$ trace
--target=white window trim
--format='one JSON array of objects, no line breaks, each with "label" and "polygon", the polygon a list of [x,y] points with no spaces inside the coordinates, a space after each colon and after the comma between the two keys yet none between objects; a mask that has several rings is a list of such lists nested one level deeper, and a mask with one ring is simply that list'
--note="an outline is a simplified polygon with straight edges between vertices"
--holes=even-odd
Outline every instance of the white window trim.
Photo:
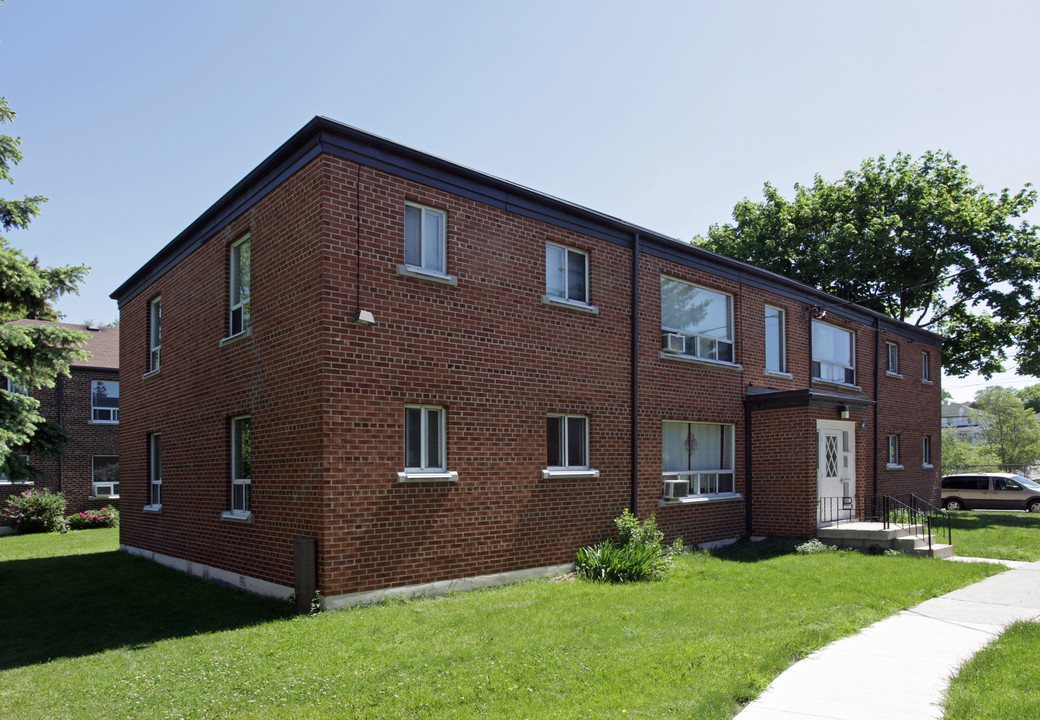
[{"label": "white window trim", "polygon": [[[457,278],[447,272],[448,220],[448,214],[446,210],[429,206],[414,202],[406,201],[404,206],[420,209],[419,247],[420,255],[420,264],[416,265],[407,262],[401,263],[398,267],[398,274],[432,281],[450,285],[457,285]],[[441,243],[439,249],[439,265],[446,269],[442,271],[430,267],[424,254],[425,246],[424,239],[428,213],[437,216],[441,227]],[[407,211],[403,220],[407,226]],[[406,235],[403,243],[408,244]]]},{"label": "white window trim", "polygon": [[[240,257],[240,247],[247,243],[251,243],[251,234],[246,234],[230,245],[229,258],[229,280],[228,287],[229,297],[228,334],[226,340],[238,337],[252,329],[252,316],[246,313],[245,305],[250,303],[252,288],[251,276],[249,293],[244,300],[235,301],[234,296],[236,281],[240,287],[241,279],[238,265],[241,263],[236,263],[236,255]],[[242,329],[238,332],[233,332],[235,310],[241,310],[242,316]],[[250,276],[252,275],[251,260],[250,252]]]},{"label": "white window trim", "polygon": [[[563,250],[564,254],[565,264],[562,270],[564,277],[564,289],[565,295],[561,296],[549,294],[549,273],[548,260],[546,260],[546,276],[545,283],[546,291],[543,297],[543,302],[550,304],[560,303],[564,306],[591,307],[590,299],[591,295],[590,280],[590,257],[588,252],[559,243],[546,241],[546,247],[554,247]],[[581,300],[566,297],[567,284],[566,277],[568,267],[567,260],[571,253],[582,256],[584,263],[584,286],[585,299]]]},{"label": "white window trim", "polygon": [[541,295],[541,302],[547,305],[574,310],[595,315],[599,315],[599,309],[597,306],[548,295]]},{"label": "white window trim", "polygon": [[[856,333],[846,328],[817,320],[812,320],[813,324],[825,325],[848,334],[850,338],[850,358],[853,364],[846,365],[817,357],[815,342],[813,345],[810,360],[810,373],[812,381],[828,383],[834,385],[848,388],[861,389],[858,384],[845,382],[822,377],[822,370],[824,365],[852,370],[854,377],[859,375],[855,364],[856,356]],[[812,363],[820,364],[821,370],[821,376],[812,375]],[[812,330],[810,325],[810,340],[812,335]]]},{"label": "white window trim", "polygon": [[[674,423],[686,425],[719,425],[729,428],[730,450],[728,460],[730,468],[707,468],[685,471],[672,471],[662,470],[662,482],[669,479],[680,479],[684,476],[706,474],[731,474],[734,490],[725,492],[707,493],[692,493],[684,497],[671,500],[661,499],[661,504],[689,504],[738,499],[743,495],[736,491],[737,479],[735,458],[736,454],[736,427],[733,423],[667,419],[662,421],[662,426],[667,423]],[[689,489],[694,490],[692,481]]]},{"label": "white window trim", "polygon": [[[405,404],[405,411],[412,409],[422,410],[419,433],[420,443],[420,461],[424,463],[428,460],[427,443],[427,419],[429,411],[436,411],[440,416],[439,454],[444,465],[438,467],[405,467],[403,471],[397,473],[398,482],[458,482],[458,473],[448,469],[447,454],[447,412],[443,406],[415,404]],[[405,417],[405,454],[407,463],[407,411]]]},{"label": "white window trim", "polygon": [[[161,369],[161,296],[158,296],[149,303],[149,369],[145,376],[148,377],[159,373]],[[156,344],[156,331],[158,327],[159,342]]]},{"label": "white window trim", "polygon": [[709,287],[668,275],[662,274],[661,279],[677,282],[712,293],[728,297],[728,322],[730,333],[735,337],[723,338],[714,337],[698,333],[692,333],[665,326],[662,318],[661,327],[662,333],[671,333],[691,338],[703,339],[710,341],[728,343],[731,347],[733,361],[721,360],[683,353],[668,353],[662,352],[661,355],[679,359],[692,359],[722,366],[740,367],[736,362],[737,352],[735,334],[735,300],[733,294],[716,288]]},{"label": "white window trim", "polygon": [[[236,441],[237,435],[237,422],[245,419],[249,419],[251,424],[251,415],[241,415],[230,418],[231,428],[231,497],[232,507],[234,503],[234,491],[236,485],[249,485],[251,490],[251,478],[236,478],[234,470],[238,463],[238,454],[241,452]],[[221,518],[228,519],[248,520],[252,518],[252,510],[237,509],[233,507],[229,510],[223,513]]]},{"label": "white window trim", "polygon": [[[119,386],[119,380],[91,380],[91,409],[90,424],[119,425],[119,407],[111,408],[98,407],[93,404],[95,383],[104,382],[112,382]],[[115,419],[103,420],[95,419],[94,414],[96,409],[111,412]]]},{"label": "white window trim", "polygon": [[922,351],[922,372],[921,379],[922,383],[930,385],[934,383],[931,379],[930,360],[930,353],[927,351]]},{"label": "white window trim", "polygon": [[[600,471],[591,467],[591,463],[586,465],[564,466],[546,466],[541,472],[542,479],[596,479],[600,477]],[[584,445],[586,456],[586,460],[590,460],[591,450],[589,437],[590,433],[590,424],[589,419],[586,415],[559,413],[547,413],[547,418],[553,417],[566,419],[571,418],[580,418],[585,421],[584,428]],[[563,433],[567,432],[567,423],[563,422]],[[563,442],[566,446],[566,438]]]},{"label": "white window trim", "polygon": [[[786,310],[777,306],[766,304],[765,311],[772,310],[778,312],[779,332],[779,345],[780,369],[771,369],[767,367],[764,368],[764,374],[780,377],[792,378],[794,376],[787,371],[786,352]],[[764,332],[764,347],[768,339],[768,334]],[[766,319],[763,315],[764,324]]]},{"label": "white window trim", "polygon": [[91,456],[91,478],[92,482],[91,493],[91,498],[95,499],[100,497],[108,499],[119,499],[119,493],[111,494],[100,496],[97,493],[97,484],[107,485],[118,484],[118,479],[113,483],[99,483],[94,480],[96,475],[95,460],[98,458],[114,458],[118,461],[118,455],[111,455],[100,454]]},{"label": "white window trim", "polygon": [[934,469],[934,464],[930,462],[932,453],[931,442],[931,435],[926,435],[922,437],[922,468],[929,469]]},{"label": "white window trim", "polygon": [[743,371],[743,366],[737,363],[733,363],[729,362],[697,357],[689,355],[670,353],[663,351],[659,351],[659,357],[660,359],[705,366],[736,371]]},{"label": "white window trim", "polygon": [[887,376],[902,379],[902,375],[899,370],[899,348],[898,344],[890,342],[886,342],[886,348],[885,367]]},{"label": "white window trim", "polygon": [[[147,504],[142,508],[146,512],[160,512],[162,509],[162,463],[161,440],[161,433],[152,433],[148,435],[148,471],[149,475],[148,496],[149,502],[153,491],[153,486],[158,485],[160,494],[160,502],[154,504],[150,502]],[[155,457],[155,440],[159,438],[159,466],[158,478],[156,478]]]},{"label": "white window trim", "polygon": [[[893,470],[900,470],[904,469],[900,456],[900,443],[898,434],[888,434],[886,437],[886,469]],[[895,439],[895,458],[896,462],[890,462],[892,455],[892,440]]]}]

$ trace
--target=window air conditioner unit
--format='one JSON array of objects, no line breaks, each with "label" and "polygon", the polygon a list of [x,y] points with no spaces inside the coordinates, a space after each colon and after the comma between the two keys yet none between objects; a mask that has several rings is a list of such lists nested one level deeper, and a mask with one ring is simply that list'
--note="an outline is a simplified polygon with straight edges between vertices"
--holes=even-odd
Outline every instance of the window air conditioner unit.
[{"label": "window air conditioner unit", "polygon": [[664,333],[662,337],[662,347],[663,351],[674,354],[682,354],[685,350],[685,339],[682,335],[674,333]]},{"label": "window air conditioner unit", "polygon": [[690,485],[689,480],[664,480],[664,498],[667,500],[675,500],[689,495]]}]

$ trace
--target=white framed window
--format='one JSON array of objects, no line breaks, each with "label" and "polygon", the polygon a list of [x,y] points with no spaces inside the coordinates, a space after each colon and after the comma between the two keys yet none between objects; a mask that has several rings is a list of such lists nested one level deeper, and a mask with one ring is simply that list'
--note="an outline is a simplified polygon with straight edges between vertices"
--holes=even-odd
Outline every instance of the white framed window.
[{"label": "white framed window", "polygon": [[118,456],[112,455],[94,455],[92,459],[92,493],[94,497],[104,497],[119,498],[119,487]]},{"label": "white framed window", "polygon": [[764,318],[765,326],[764,330],[765,344],[765,369],[772,372],[786,373],[785,326],[786,314],[784,310],[773,306],[766,305]]},{"label": "white framed window", "polygon": [[114,424],[119,422],[118,414],[119,404],[119,381],[100,381],[94,380],[91,385],[92,422]]},{"label": "white framed window", "polygon": [[[27,479],[22,479],[12,480],[6,472],[0,472],[0,485],[16,484],[35,485],[34,481]],[[12,453],[9,458],[17,456],[25,466],[29,464],[29,455]]]},{"label": "white framed window", "polygon": [[732,364],[734,360],[733,307],[732,295],[705,288],[680,280],[661,276],[661,305],[662,331],[665,337],[665,347],[677,350],[676,354]]},{"label": "white framed window", "polygon": [[588,284],[588,256],[585,252],[553,243],[546,243],[546,295],[552,298],[587,305],[589,301]]},{"label": "white framed window", "polygon": [[239,416],[231,419],[231,513],[236,516],[248,516],[251,512],[251,416]]},{"label": "white framed window", "polygon": [[812,377],[835,383],[855,385],[855,337],[853,332],[814,320],[812,324]]},{"label": "white framed window", "polygon": [[930,353],[926,351],[922,351],[922,374],[921,376],[922,382],[931,383],[930,360]]},{"label": "white framed window", "polygon": [[886,463],[889,468],[897,468],[901,467],[900,461],[899,436],[894,434],[892,434],[887,436],[887,456]]},{"label": "white framed window", "polygon": [[549,414],[546,419],[546,429],[547,449],[546,460],[547,466],[542,472],[543,479],[556,478],[599,478],[599,471],[590,468],[589,451],[589,423],[587,417],[579,415]]},{"label": "white framed window", "polygon": [[397,474],[400,482],[415,481],[442,480],[457,481],[457,473],[448,470],[446,457],[447,449],[446,414],[444,408],[438,406],[418,405],[405,405],[404,430],[405,470]]},{"label": "white framed window", "polygon": [[145,509],[156,511],[162,508],[162,472],[161,449],[161,433],[153,433],[148,436],[149,468],[149,502]]},{"label": "white framed window", "polygon": [[[664,421],[662,442],[663,458],[663,478],[665,482],[679,481],[679,486],[687,490],[687,496],[731,495],[735,493],[734,456],[734,424],[675,421]],[[682,497],[681,493],[672,493],[672,497]]]},{"label": "white framed window", "polygon": [[922,439],[922,467],[929,468],[933,467],[931,453],[931,437],[926,435]]},{"label": "white framed window", "polygon": [[249,330],[251,326],[251,305],[250,301],[251,285],[251,245],[250,236],[246,235],[231,245],[230,252],[230,304],[229,337],[236,336]]},{"label": "white framed window", "polygon": [[890,342],[886,342],[886,373],[889,375],[899,375],[899,360],[898,345]]},{"label": "white framed window", "polygon": [[446,275],[446,215],[444,211],[412,203],[405,203],[405,265]]},{"label": "white framed window", "polygon": [[156,372],[160,370],[161,330],[161,297],[157,297],[149,303],[149,355],[148,372]]},{"label": "white framed window", "polygon": [[27,385],[19,381],[13,380],[10,378],[6,378],[6,388],[8,392],[28,396],[29,394],[29,389]]}]

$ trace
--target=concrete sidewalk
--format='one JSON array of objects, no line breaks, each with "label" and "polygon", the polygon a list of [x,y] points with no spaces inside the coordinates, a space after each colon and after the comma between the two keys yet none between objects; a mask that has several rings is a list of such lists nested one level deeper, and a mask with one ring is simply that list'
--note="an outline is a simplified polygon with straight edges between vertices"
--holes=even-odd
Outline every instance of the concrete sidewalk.
[{"label": "concrete sidewalk", "polygon": [[937,720],[943,716],[940,704],[951,679],[961,664],[998,636],[1006,625],[1019,620],[1040,621],[1040,563],[1004,563],[1013,569],[929,601],[877,623],[852,636],[833,643],[797,663],[779,676],[764,693],[736,716],[737,720]]}]

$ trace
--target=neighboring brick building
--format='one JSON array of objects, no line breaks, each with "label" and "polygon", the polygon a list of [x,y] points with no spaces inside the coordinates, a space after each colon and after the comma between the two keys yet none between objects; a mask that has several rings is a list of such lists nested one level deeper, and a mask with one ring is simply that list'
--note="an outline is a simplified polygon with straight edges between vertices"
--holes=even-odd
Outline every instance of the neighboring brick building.
[{"label": "neighboring brick building", "polygon": [[69,513],[111,505],[118,507],[119,489],[119,462],[118,439],[119,407],[119,329],[29,320],[11,322],[15,325],[56,325],[86,333],[87,339],[83,347],[92,356],[71,362],[70,377],[58,376],[55,387],[33,391],[31,395],[41,401],[41,414],[71,434],[64,456],[52,460],[30,457],[30,462],[46,474],[46,478],[31,485],[0,479],[0,505],[10,496],[21,493],[29,487],[45,487],[65,493]]},{"label": "neighboring brick building", "polygon": [[[760,534],[812,535],[825,504],[881,493],[916,494],[938,500],[940,338],[769,272],[317,117],[274,153],[113,293],[121,309],[124,378],[122,547],[183,570],[273,595],[288,595],[294,588],[294,539],[316,537],[318,586],[333,607],[385,588],[423,589],[450,580],[556,567],[571,562],[578,547],[604,539],[625,507],[656,516],[665,532],[694,545]],[[884,371],[889,343],[897,366]]]}]

